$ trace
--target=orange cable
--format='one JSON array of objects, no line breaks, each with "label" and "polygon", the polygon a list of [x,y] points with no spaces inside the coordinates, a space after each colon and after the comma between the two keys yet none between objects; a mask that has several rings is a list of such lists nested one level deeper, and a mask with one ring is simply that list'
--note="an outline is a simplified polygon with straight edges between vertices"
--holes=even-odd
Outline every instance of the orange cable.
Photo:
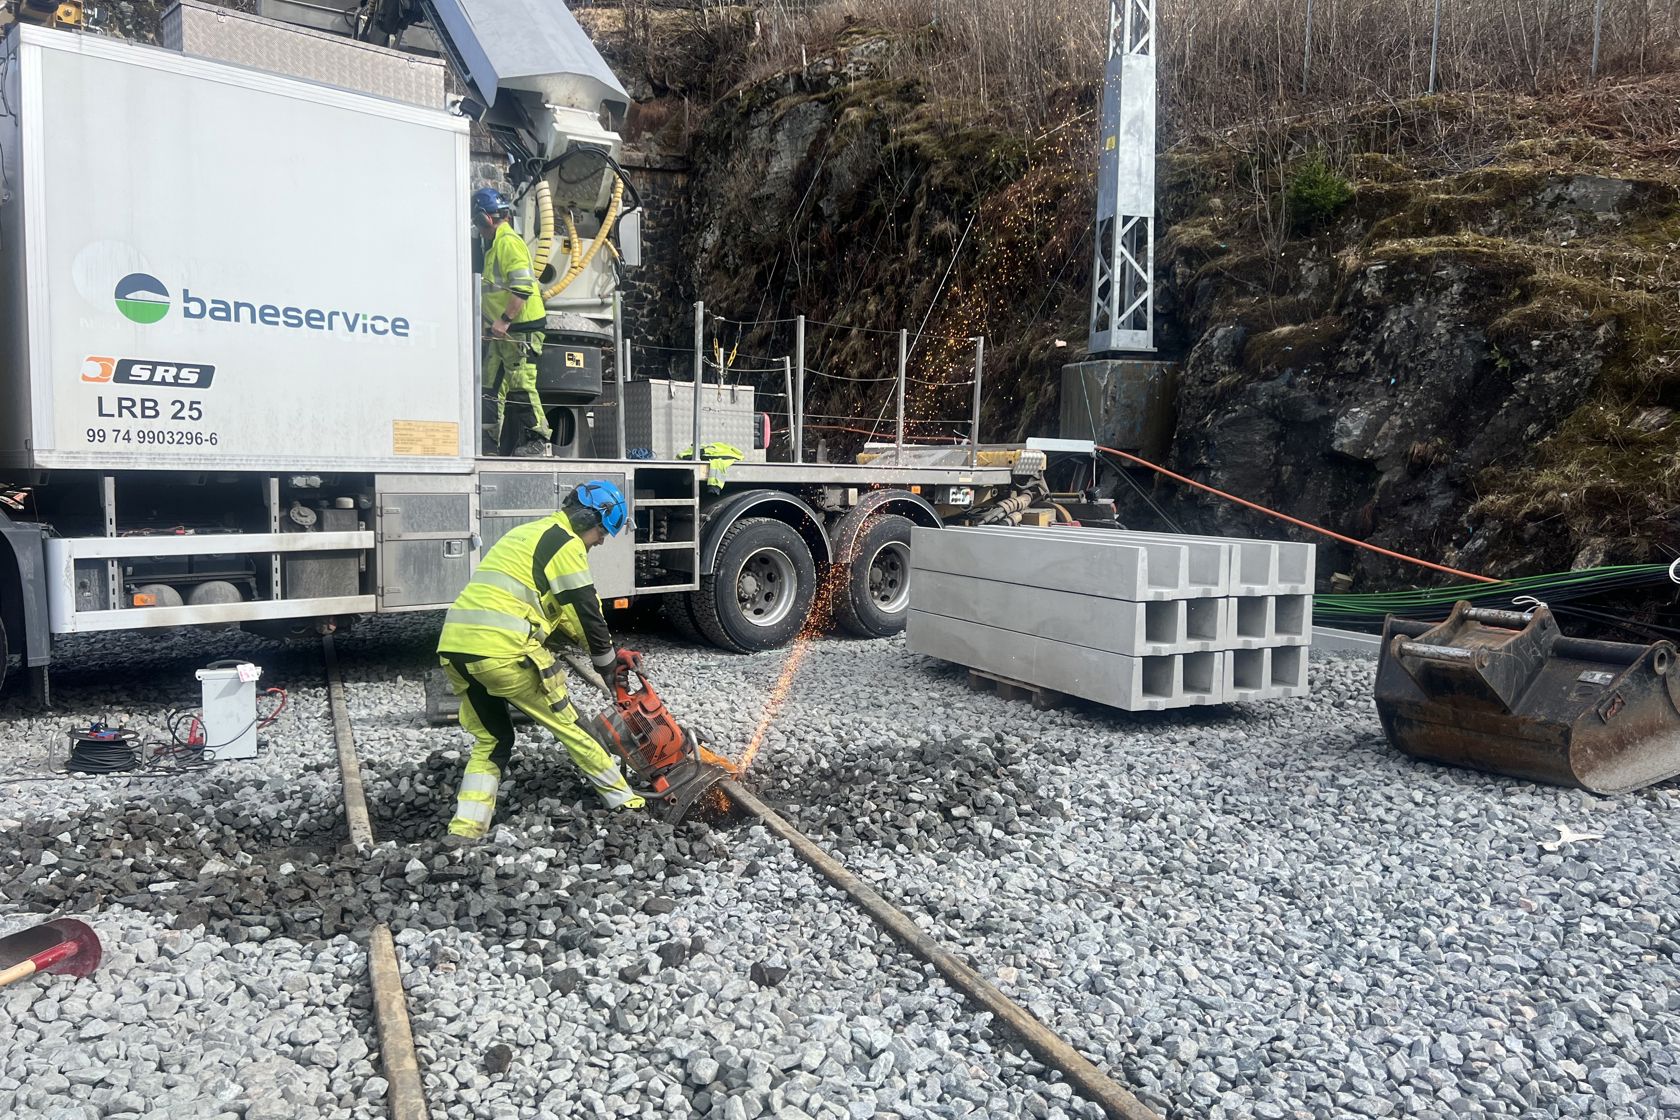
[{"label": "orange cable", "polygon": [[1496,583],[1501,581],[1482,575],[1463,571],[1393,551],[1349,537],[1247,500],[1181,475],[1135,455],[1107,447],[1098,446],[1097,450],[1148,468],[1177,481],[1324,536],[1395,559],[1475,582]]}]

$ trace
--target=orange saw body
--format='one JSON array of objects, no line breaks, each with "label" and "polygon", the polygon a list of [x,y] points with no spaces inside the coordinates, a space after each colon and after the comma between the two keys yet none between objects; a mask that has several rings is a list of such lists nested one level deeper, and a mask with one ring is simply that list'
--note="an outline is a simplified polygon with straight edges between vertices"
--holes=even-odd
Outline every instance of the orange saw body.
[{"label": "orange saw body", "polygon": [[613,708],[590,721],[589,730],[603,746],[614,752],[627,766],[633,783],[648,800],[655,814],[672,823],[679,821],[723,779],[738,776],[736,766],[706,747],[703,732],[681,726],[669,712],[648,677],[637,669],[638,688],[631,689],[624,683],[615,684]]}]

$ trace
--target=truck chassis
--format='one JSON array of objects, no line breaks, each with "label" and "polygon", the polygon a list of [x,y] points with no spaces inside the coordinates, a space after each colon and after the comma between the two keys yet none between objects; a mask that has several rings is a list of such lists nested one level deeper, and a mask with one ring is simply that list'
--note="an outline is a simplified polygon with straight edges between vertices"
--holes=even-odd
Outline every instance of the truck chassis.
[{"label": "truck chassis", "polygon": [[596,548],[590,563],[603,601],[621,608],[658,597],[675,629],[739,653],[783,647],[807,626],[820,594],[827,598],[818,618],[865,636],[886,636],[902,629],[907,602],[909,525],[938,526],[1012,492],[1036,476],[1039,464],[1031,451],[990,455],[999,466],[735,463],[717,478],[706,461],[478,459],[467,474],[229,474],[53,472],[24,494],[24,512],[0,516],[0,649],[18,655],[44,700],[54,639],[75,634],[237,625],[261,634],[300,637],[331,630],[358,616],[446,609],[491,544],[515,525],[551,514],[571,488],[588,479],[611,479],[630,497],[633,529]]}]

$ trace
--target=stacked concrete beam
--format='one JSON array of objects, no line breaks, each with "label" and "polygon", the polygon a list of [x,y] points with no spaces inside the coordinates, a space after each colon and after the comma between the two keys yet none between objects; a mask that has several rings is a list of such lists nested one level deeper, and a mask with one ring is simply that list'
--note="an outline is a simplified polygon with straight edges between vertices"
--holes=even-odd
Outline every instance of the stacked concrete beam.
[{"label": "stacked concrete beam", "polygon": [[1313,545],[1060,527],[1053,529],[1002,527],[914,530],[908,639],[912,650],[1016,681],[1136,711],[1306,694],[1306,651],[1311,639]]}]

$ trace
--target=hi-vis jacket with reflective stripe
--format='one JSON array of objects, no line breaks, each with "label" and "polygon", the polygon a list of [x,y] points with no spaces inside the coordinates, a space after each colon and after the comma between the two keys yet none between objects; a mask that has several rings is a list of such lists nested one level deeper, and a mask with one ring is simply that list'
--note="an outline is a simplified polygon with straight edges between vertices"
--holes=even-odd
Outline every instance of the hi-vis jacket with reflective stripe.
[{"label": "hi-vis jacket with reflective stripe", "polygon": [[557,631],[589,650],[593,664],[601,668],[613,663],[616,650],[588,569],[587,550],[562,511],[552,516],[516,527],[499,539],[482,559],[476,572],[448,611],[438,645],[439,653],[455,653],[482,658],[519,656]]},{"label": "hi-vis jacket with reflective stripe", "polygon": [[483,266],[481,308],[484,319],[491,323],[502,317],[513,295],[524,296],[526,301],[514,325],[530,324],[546,318],[546,312],[539,292],[531,255],[526,243],[509,224],[504,223],[498,226],[496,234],[485,255]]}]

